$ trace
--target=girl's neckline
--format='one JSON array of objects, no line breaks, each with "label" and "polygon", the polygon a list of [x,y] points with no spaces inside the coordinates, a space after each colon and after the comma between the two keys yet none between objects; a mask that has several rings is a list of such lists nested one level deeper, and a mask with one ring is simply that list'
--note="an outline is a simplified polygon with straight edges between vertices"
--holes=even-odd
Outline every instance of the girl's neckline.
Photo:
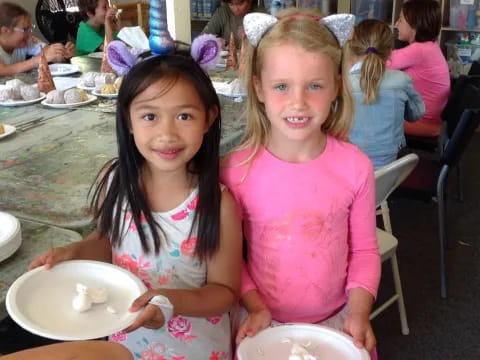
[{"label": "girl's neckline", "polygon": [[176,206],[172,209],[165,211],[151,211],[153,215],[162,216],[168,216],[168,217],[175,213],[178,213],[178,211],[183,209],[187,205],[191,203],[198,194],[198,186],[194,188],[193,188],[186,198],[178,205]]},{"label": "girl's neckline", "polygon": [[330,151],[331,145],[331,136],[327,134],[326,137],[325,141],[325,145],[323,151],[319,153],[316,157],[310,160],[303,162],[292,162],[284,160],[278,157],[269,151],[266,146],[262,146],[262,150],[261,151],[265,153],[268,157],[280,163],[291,166],[307,166],[324,158],[329,151]]}]

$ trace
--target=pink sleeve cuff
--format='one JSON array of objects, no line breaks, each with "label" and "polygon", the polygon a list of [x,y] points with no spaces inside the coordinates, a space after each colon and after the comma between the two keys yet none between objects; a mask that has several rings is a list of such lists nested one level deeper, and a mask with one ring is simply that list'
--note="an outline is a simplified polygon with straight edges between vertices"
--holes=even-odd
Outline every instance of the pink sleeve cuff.
[{"label": "pink sleeve cuff", "polygon": [[373,288],[368,287],[363,284],[356,282],[351,282],[347,284],[346,289],[346,293],[348,296],[348,292],[352,289],[357,288],[361,288],[365,290],[371,294],[374,298],[375,301],[377,297],[377,292],[378,288],[373,289]]}]

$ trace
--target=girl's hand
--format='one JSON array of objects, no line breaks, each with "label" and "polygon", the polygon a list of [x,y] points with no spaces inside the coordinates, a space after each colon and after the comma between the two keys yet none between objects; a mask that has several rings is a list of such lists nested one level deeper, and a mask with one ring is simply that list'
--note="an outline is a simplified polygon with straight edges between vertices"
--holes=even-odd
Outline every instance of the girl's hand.
[{"label": "girl's hand", "polygon": [[76,258],[75,251],[75,247],[71,245],[64,247],[53,248],[45,252],[32,261],[28,267],[28,270],[31,270],[35,268],[40,266],[45,265],[46,269],[50,269],[55,265],[63,261],[71,260]]},{"label": "girl's hand", "polygon": [[157,305],[148,304],[152,297],[158,294],[153,291],[148,291],[142,295],[135,300],[129,310],[131,312],[135,312],[139,310],[145,306],[144,310],[141,312],[132,325],[125,329],[126,332],[131,332],[143,326],[143,327],[151,329],[158,329],[162,327],[165,323],[165,319],[162,310]]},{"label": "girl's hand", "polygon": [[376,340],[369,318],[368,314],[349,313],[345,320],[344,327],[344,332],[350,334],[354,339],[354,344],[359,348],[365,347],[368,352],[371,352],[375,348],[376,344]]},{"label": "girl's hand", "polygon": [[246,319],[241,325],[237,333],[236,340],[237,345],[247,336],[253,336],[260,331],[270,326],[272,319],[270,311],[266,308],[250,313]]},{"label": "girl's hand", "polygon": [[109,9],[108,7],[105,17],[105,22],[110,24],[116,20],[116,15],[118,10],[116,8],[110,7]]}]

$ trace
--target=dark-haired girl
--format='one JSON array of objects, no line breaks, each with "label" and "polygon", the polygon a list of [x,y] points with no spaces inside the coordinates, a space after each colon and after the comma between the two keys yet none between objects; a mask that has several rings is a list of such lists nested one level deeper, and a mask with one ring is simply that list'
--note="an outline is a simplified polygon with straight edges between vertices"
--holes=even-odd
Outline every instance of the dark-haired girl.
[{"label": "dark-haired girl", "polygon": [[119,156],[103,170],[93,200],[95,218],[98,224],[97,230],[82,241],[43,254],[31,264],[31,268],[44,264],[49,267],[58,262],[70,259],[90,259],[111,262],[127,269],[143,280],[149,290],[133,302],[130,311],[142,310],[134,323],[124,331],[110,336],[110,340],[125,345],[137,359],[199,359],[230,359],[230,326],[228,310],[237,301],[240,283],[241,253],[241,230],[232,196],[219,184],[220,107],[218,98],[208,76],[193,59],[184,55],[176,54],[148,58],[133,67],[126,76],[119,92],[117,114],[117,132]]},{"label": "dark-haired girl", "polygon": [[405,134],[420,136],[439,136],[441,127],[441,113],[448,99],[450,88],[450,79],[448,65],[437,42],[437,38],[440,31],[441,23],[440,5],[436,0],[411,0],[403,4],[401,12],[395,26],[398,30],[399,40],[411,43],[407,47],[393,51],[390,60],[386,65],[391,69],[403,70],[412,77],[414,89],[420,94],[425,105],[426,111],[424,116],[418,121],[414,123],[404,122]]}]

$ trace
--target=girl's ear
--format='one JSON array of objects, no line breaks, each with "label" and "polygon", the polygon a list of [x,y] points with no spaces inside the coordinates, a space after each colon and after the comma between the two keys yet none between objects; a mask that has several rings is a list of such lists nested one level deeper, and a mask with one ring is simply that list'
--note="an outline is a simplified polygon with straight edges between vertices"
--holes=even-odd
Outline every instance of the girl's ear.
[{"label": "girl's ear", "polygon": [[1,26],[0,29],[0,35],[3,35],[9,32],[10,29],[6,26]]},{"label": "girl's ear", "polygon": [[219,114],[219,108],[215,105],[208,111],[206,124],[205,125],[204,133],[207,133],[210,127],[214,122],[217,118]]},{"label": "girl's ear", "polygon": [[255,89],[255,91],[257,95],[258,100],[262,103],[264,103],[264,96],[263,89],[260,78],[256,76],[253,76],[253,85]]}]

